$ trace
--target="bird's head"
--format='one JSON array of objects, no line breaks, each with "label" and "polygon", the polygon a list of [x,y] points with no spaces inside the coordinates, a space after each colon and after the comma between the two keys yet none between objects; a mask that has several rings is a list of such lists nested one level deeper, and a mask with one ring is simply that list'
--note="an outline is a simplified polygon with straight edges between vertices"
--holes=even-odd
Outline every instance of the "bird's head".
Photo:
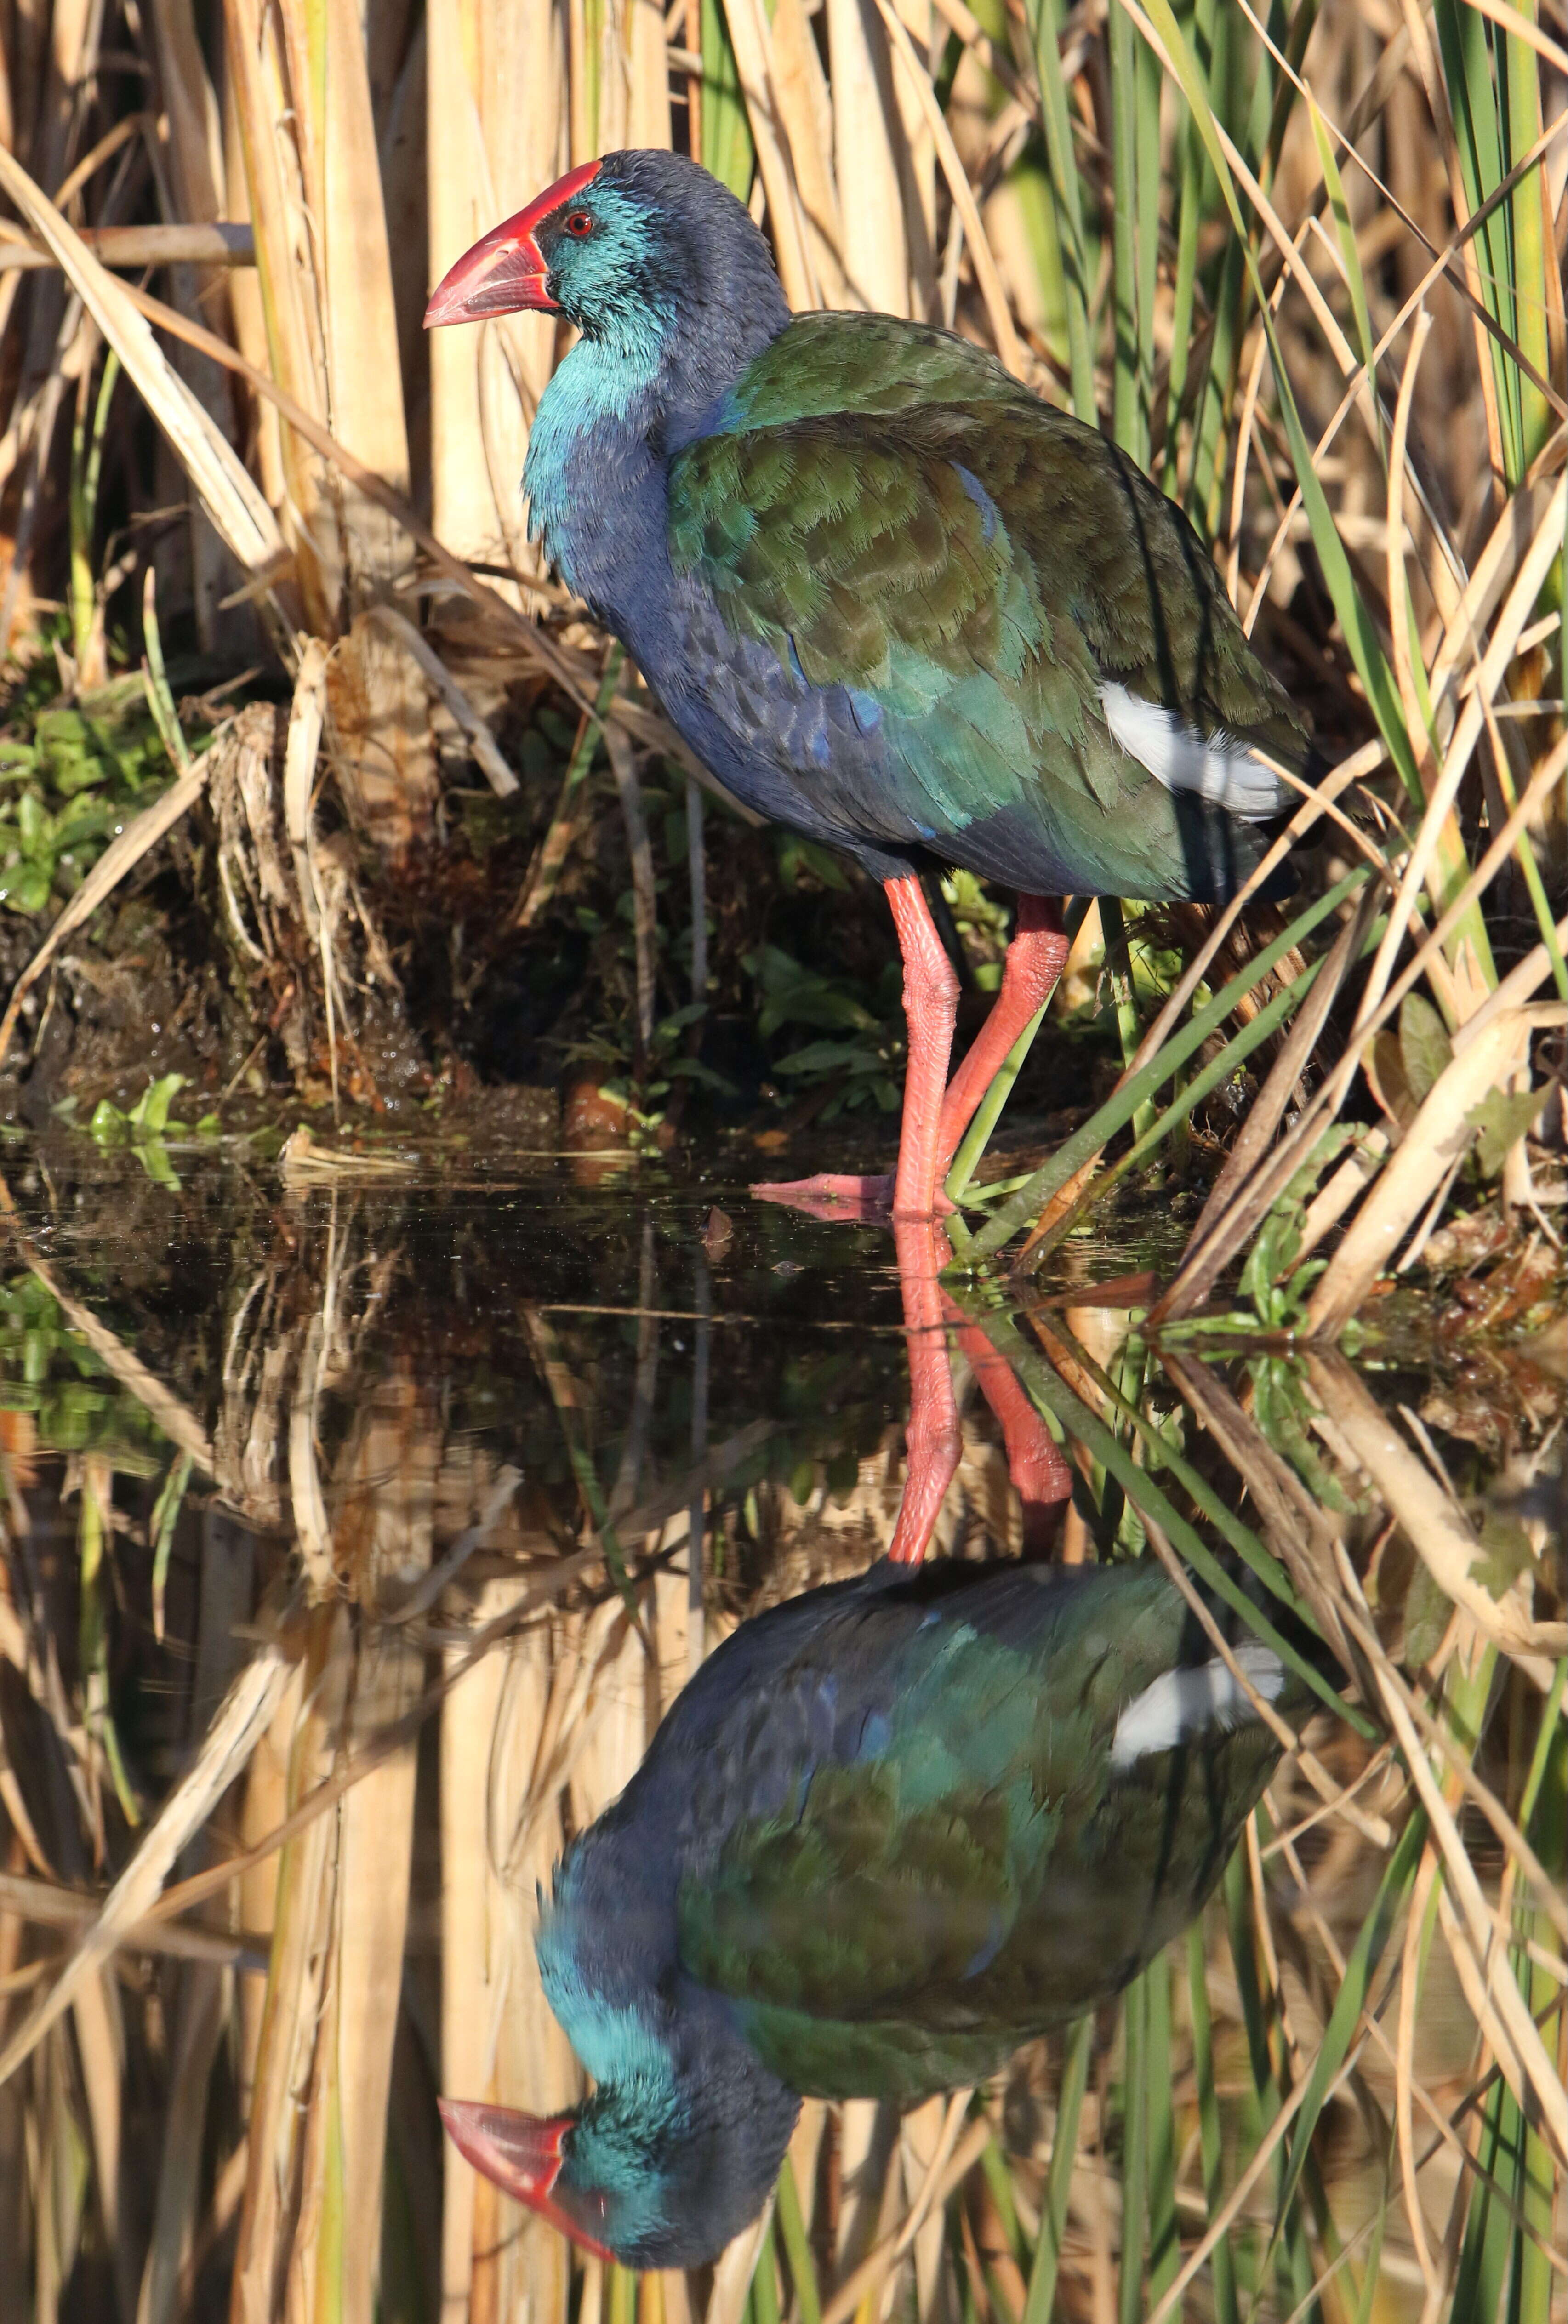
[{"label": "bird's head", "polygon": [[791,2094],[786,2104],[741,2121],[673,2119],[662,2109],[649,2109],[644,2092],[600,2088],[581,2109],[543,2119],[490,2105],[441,2100],[441,2116],[455,2144],[478,2172],[592,2255],[640,2269],[703,2265],[713,2259],[761,2209],[779,2168],[798,2104]]},{"label": "bird's head", "polygon": [[624,151],[576,168],[475,244],[449,270],[429,301],[427,328],[530,309],[563,314],[587,337],[644,350],[679,327],[689,333],[712,328],[727,311],[738,321],[764,319],[771,335],[788,317],[768,247],[742,204],[709,173],[679,155],[661,151]]},{"label": "bird's head", "polygon": [[677,1959],[674,1903],[662,1859],[642,1845],[637,1818],[622,1801],[572,1845],[542,1905],[536,1950],[544,1996],[596,2087],[580,2109],[542,2119],[484,2104],[442,2101],[442,2116],[457,2147],[484,2176],[589,2251],[641,2268],[705,2264],[759,2212],[775,2181],[798,2112],[799,2097],[761,2062],[728,2002],[685,1975]]}]

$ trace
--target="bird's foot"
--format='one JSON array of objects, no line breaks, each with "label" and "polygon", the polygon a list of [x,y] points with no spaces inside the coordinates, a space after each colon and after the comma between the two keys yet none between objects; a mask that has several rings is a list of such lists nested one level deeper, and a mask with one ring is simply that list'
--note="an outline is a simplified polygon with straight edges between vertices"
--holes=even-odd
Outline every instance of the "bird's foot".
[{"label": "bird's foot", "polygon": [[[859,1176],[844,1174],[820,1174],[800,1181],[755,1184],[749,1189],[752,1198],[777,1203],[827,1222],[887,1224],[894,1216],[894,1176]],[[955,1205],[938,1190],[932,1216],[940,1218],[953,1215]]]},{"label": "bird's foot", "polygon": [[821,1174],[800,1181],[756,1184],[750,1188],[752,1198],[783,1204],[826,1222],[886,1223],[890,1216],[894,1185],[893,1176],[860,1176],[842,1174]]}]

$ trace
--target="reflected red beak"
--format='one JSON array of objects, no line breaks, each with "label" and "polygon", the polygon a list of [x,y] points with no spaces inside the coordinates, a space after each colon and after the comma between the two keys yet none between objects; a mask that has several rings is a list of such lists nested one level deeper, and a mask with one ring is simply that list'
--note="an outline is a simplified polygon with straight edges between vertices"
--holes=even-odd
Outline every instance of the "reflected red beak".
[{"label": "reflected red beak", "polygon": [[615,2255],[593,2232],[580,2201],[571,2190],[556,2191],[564,2157],[565,2140],[577,2118],[571,2113],[543,2119],[484,2103],[443,2099],[438,2100],[442,2120],[456,2146],[477,2172],[594,2255],[608,2263]]},{"label": "reflected red beak", "polygon": [[534,235],[541,222],[590,183],[602,167],[596,160],[571,171],[518,213],[481,238],[449,269],[429,300],[423,322],[428,328],[521,311],[558,312],[546,288],[549,271]]}]

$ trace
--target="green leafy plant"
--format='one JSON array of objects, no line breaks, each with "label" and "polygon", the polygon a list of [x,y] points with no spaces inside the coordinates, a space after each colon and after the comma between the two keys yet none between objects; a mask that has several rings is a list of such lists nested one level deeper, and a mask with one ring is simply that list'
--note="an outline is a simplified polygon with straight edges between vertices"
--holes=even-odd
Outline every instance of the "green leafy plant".
[{"label": "green leafy plant", "polygon": [[72,894],[110,840],[163,788],[171,775],[169,756],[138,677],[113,681],[70,704],[39,706],[30,689],[13,704],[10,722],[0,733],[0,901],[17,913],[35,914]]},{"label": "green leafy plant", "polygon": [[129,1147],[149,1176],[161,1185],[176,1189],[180,1183],[169,1157],[166,1140],[171,1133],[209,1138],[220,1128],[218,1117],[210,1112],[189,1127],[171,1118],[173,1100],[186,1084],[186,1076],[171,1072],[150,1083],[134,1106],[125,1111],[107,1099],[100,1100],[87,1126],[89,1133],[104,1149]]},{"label": "green leafy plant", "polygon": [[828,1084],[833,1091],[818,1118],[828,1121],[845,1111],[868,1107],[891,1112],[900,1102],[904,1039],[899,1002],[899,973],[896,962],[886,964],[875,987],[872,1007],[847,979],[808,968],[779,947],[769,944],[749,954],[742,964],[759,991],[758,1030],[764,1040],[792,1026],[817,1028],[829,1037],[805,1044],[778,1059],[772,1070],[805,1093]]},{"label": "green leafy plant", "polygon": [[166,1455],[162,1435],[140,1402],[115,1382],[83,1333],[68,1320],[58,1298],[35,1275],[24,1271],[0,1282],[0,1409],[31,1414],[39,1451],[104,1454],[120,1471],[143,1477],[157,1473]]}]

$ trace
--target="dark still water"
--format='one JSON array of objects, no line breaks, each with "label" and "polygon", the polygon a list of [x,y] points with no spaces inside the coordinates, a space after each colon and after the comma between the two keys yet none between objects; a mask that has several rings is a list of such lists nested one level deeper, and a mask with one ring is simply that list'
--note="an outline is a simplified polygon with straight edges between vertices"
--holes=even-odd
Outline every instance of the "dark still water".
[{"label": "dark still water", "polygon": [[0,2321],[198,2319],[753,2324],[1043,2324],[1058,2318],[1547,2319],[1563,2311],[1562,1350],[1401,1307],[1351,1362],[1217,1316],[1157,1347],[1139,1330],[1176,1227],[1066,1243],[1038,1278],[957,1277],[940,1231],[823,1223],[750,1199],[742,1176],[456,1150],[420,1157],[148,1145],[106,1155],[79,1135],[0,1154]]}]

